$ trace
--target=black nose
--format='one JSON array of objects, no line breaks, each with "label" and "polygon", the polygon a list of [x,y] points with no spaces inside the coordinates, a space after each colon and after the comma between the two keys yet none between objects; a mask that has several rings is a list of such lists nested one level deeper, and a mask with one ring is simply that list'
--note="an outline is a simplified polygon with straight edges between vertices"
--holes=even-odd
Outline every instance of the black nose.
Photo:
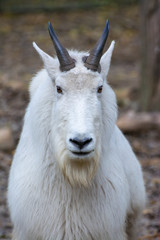
[{"label": "black nose", "polygon": [[83,138],[85,139],[73,138],[75,139],[70,139],[70,142],[74,145],[80,149],[82,149],[88,145],[92,140],[92,138]]}]

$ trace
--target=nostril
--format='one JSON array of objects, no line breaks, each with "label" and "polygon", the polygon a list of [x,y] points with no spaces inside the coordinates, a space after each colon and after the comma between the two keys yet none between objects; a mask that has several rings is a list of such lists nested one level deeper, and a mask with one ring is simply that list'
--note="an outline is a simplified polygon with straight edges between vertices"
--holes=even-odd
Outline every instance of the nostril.
[{"label": "nostril", "polygon": [[85,147],[91,142],[92,142],[92,138],[85,138],[83,139],[75,138],[73,139],[69,139],[69,141],[73,144],[77,146],[81,149]]},{"label": "nostril", "polygon": [[90,139],[86,139],[84,142],[84,146],[85,145],[89,144],[92,140],[92,138],[88,138]]}]

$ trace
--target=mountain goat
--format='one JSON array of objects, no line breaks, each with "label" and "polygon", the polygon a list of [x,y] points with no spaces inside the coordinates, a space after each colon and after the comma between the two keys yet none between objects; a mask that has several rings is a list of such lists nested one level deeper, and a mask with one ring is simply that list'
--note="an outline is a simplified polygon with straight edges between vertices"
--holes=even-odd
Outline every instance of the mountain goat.
[{"label": "mountain goat", "polygon": [[50,23],[49,24],[49,32],[56,50],[57,58],[53,58],[44,52],[34,43],[32,44],[43,60],[44,68],[34,77],[30,86],[30,101],[25,116],[23,129],[10,171],[8,194],[8,203],[14,228],[13,233],[13,239],[18,240],[132,240],[136,238],[137,221],[145,203],[145,192],[141,168],[128,142],[116,125],[117,115],[117,106],[114,92],[108,84],[106,78],[109,70],[112,53],[114,46],[114,40],[111,44],[107,52],[102,56],[103,49],[109,32],[109,24],[107,20],[102,36],[90,52],[67,51],[60,43]]}]

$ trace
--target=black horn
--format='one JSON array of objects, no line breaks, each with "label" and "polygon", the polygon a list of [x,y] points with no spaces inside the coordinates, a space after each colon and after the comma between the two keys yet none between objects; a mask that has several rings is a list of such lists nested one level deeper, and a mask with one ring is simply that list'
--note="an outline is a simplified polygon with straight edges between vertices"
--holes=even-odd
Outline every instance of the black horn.
[{"label": "black horn", "polygon": [[93,70],[91,71],[96,71],[100,72],[101,71],[99,63],[101,58],[106,41],[108,36],[109,30],[109,22],[107,19],[106,24],[104,30],[100,38],[93,49],[90,51],[90,55],[88,57],[84,58],[84,62],[85,62],[84,64],[86,68]]},{"label": "black horn", "polygon": [[48,24],[48,28],[50,36],[53,42],[57,55],[58,58],[60,63],[60,70],[63,71],[68,71],[73,68],[75,67],[75,63],[74,59],[71,58],[66,48],[63,47],[61,43],[60,43],[56,34],[54,31],[54,30],[50,22]]}]

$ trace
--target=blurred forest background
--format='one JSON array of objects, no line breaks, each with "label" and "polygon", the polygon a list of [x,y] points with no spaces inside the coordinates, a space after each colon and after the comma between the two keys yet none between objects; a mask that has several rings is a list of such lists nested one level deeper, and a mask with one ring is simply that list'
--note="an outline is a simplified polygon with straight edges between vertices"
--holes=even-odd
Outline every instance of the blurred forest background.
[{"label": "blurred forest background", "polygon": [[142,165],[147,193],[148,201],[146,208],[143,212],[142,220],[139,231],[139,240],[160,240],[160,111],[160,0],[69,0],[61,0],[57,1],[53,0],[0,0],[0,239],[11,239],[11,235],[12,227],[9,216],[6,201],[6,196],[8,176],[10,166],[15,149],[18,142],[23,123],[23,118],[27,104],[29,100],[28,91],[30,80],[35,73],[43,67],[42,62],[32,46],[33,40],[45,51],[52,56],[55,53],[47,30],[48,21],[51,21],[62,43],[66,48],[74,48],[80,50],[88,50],[92,48],[102,33],[107,17],[110,22],[110,32],[106,49],[113,39],[116,41],[115,49],[113,55],[108,81],[116,93],[119,109],[119,118],[117,123],[129,140]]}]

